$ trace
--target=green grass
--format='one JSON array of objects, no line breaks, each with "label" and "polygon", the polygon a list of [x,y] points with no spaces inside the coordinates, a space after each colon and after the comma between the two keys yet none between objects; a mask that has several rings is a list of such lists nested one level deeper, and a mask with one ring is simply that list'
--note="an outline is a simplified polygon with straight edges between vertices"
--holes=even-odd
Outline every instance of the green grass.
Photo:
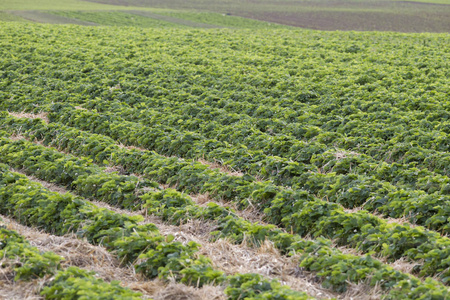
[{"label": "green grass", "polygon": [[73,18],[62,16],[51,14],[44,11],[34,10],[32,11],[12,11],[11,13],[15,15],[20,18],[30,21],[38,23],[59,24],[70,24],[83,25],[88,26],[97,25],[96,23],[87,21],[79,20]]},{"label": "green grass", "polygon": [[12,21],[23,22],[27,22],[29,21],[19,16],[9,13],[0,11],[0,21],[4,21],[8,22]]},{"label": "green grass", "polygon": [[[450,5],[450,0],[408,0],[412,2],[426,3],[443,4],[445,4]],[[401,0],[395,0],[398,1],[403,1]]]},{"label": "green grass", "polygon": [[90,22],[96,23],[100,25],[113,26],[130,26],[139,27],[162,28],[173,28],[175,27],[180,28],[185,27],[183,25],[164,21],[150,18],[134,14],[123,12],[107,12],[65,11],[53,11],[52,14],[69,18]]},{"label": "green grass", "polygon": [[215,25],[197,22],[185,19],[177,18],[169,15],[161,14],[164,12],[160,11],[157,13],[153,11],[132,10],[134,11],[128,11],[131,13],[145,17],[164,21],[184,25],[182,26],[197,28],[222,28],[222,26]]},{"label": "green grass", "polygon": [[160,14],[178,18],[187,20],[197,22],[225,27],[240,28],[260,29],[261,28],[285,28],[287,27],[279,24],[266,22],[257,20],[217,13],[197,12],[161,12]]},{"label": "green grass", "polygon": [[111,5],[98,3],[92,1],[70,0],[0,0],[0,10],[114,10],[121,9],[126,10],[135,9],[135,7],[131,7],[127,6],[119,7],[115,5]]}]

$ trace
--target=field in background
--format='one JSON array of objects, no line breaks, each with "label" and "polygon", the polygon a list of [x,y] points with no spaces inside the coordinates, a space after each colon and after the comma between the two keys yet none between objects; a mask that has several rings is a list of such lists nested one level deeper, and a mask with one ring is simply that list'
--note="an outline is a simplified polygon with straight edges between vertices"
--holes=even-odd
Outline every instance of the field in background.
[{"label": "field in background", "polygon": [[106,26],[122,26],[164,28],[171,27],[176,28],[250,28],[254,29],[261,28],[287,28],[288,26],[271,23],[213,12],[191,12],[179,10],[132,6],[128,5],[124,6],[119,6],[72,0],[57,1],[53,0],[23,1],[7,1],[0,2],[0,21],[15,21],[45,23],[56,24],[75,24],[89,26],[101,25]]},{"label": "field in background", "polygon": [[[118,7],[114,5],[109,5],[92,2],[76,0],[11,0],[2,0],[0,3],[0,10],[84,10],[107,9],[115,9]],[[127,9],[127,7],[122,7],[122,9]]]},{"label": "field in background", "polygon": [[40,23],[57,24],[72,24],[88,26],[94,26],[98,24],[93,22],[88,22],[78,19],[65,17],[57,14],[51,13],[44,11],[29,11],[14,11],[9,13],[9,15],[14,16],[23,20],[28,21]]},{"label": "field in background", "polygon": [[[101,25],[156,27],[177,27],[181,26],[203,28],[229,27],[236,28],[266,28],[268,24],[273,27],[279,27],[283,25],[322,30],[393,31],[406,32],[450,32],[450,0],[409,1],[375,0],[361,1],[353,0],[283,1],[270,0],[254,1],[244,1],[232,0],[224,1],[214,0],[210,1],[202,0],[96,0],[87,1],[65,0],[61,1],[49,0],[40,0],[36,1],[24,0],[19,1],[5,0],[0,3],[0,20],[8,21],[15,20],[26,20],[44,23],[71,23],[87,25],[94,23]],[[137,18],[133,19],[127,15],[117,15],[118,11],[130,11],[148,19]],[[52,17],[51,15],[65,16],[73,20]],[[47,11],[43,14],[34,12],[37,10]]]},{"label": "field in background", "polygon": [[201,0],[91,0],[98,3],[105,3],[119,5],[129,5],[147,7],[157,7],[171,9],[184,9],[200,11],[211,11],[234,15],[277,23],[313,29],[330,30],[371,30],[413,32],[450,32],[450,1],[444,0],[418,2],[406,1],[393,1],[371,0],[361,1],[343,0],[291,1],[287,0],[281,1],[272,0],[250,1],[229,0],[225,1],[214,0],[210,1]]},{"label": "field in background", "polygon": [[144,27],[163,28],[186,27],[174,22],[169,22],[152,18],[146,17],[128,12],[104,12],[76,11],[55,11],[50,13],[56,15],[88,22],[94,22],[100,25],[111,26],[127,26]]}]

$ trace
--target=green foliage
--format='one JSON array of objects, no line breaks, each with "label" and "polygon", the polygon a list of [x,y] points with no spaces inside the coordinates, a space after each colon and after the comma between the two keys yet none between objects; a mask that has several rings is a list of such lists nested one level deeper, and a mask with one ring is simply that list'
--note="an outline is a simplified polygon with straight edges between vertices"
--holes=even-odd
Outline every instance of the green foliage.
[{"label": "green foliage", "polygon": [[[56,273],[60,267],[63,258],[53,253],[49,252],[41,253],[37,248],[32,246],[21,236],[15,232],[7,229],[2,226],[0,229],[0,256],[9,260],[2,264],[3,268],[9,265],[13,268],[15,275],[14,280],[29,280],[37,278],[42,278],[44,275]],[[19,258],[19,262],[15,261],[15,258]]]},{"label": "green foliage", "polygon": [[[74,232],[95,244],[102,244],[108,249],[115,252],[124,263],[135,262],[136,270],[149,278],[174,279],[183,283],[199,286],[206,284],[219,284],[229,280],[222,272],[214,269],[210,260],[196,253],[199,245],[193,242],[185,244],[175,241],[173,236],[163,237],[154,224],[138,225],[142,216],[130,217],[99,208],[69,194],[62,195],[48,191],[38,184],[31,182],[21,175],[8,171],[6,165],[0,165],[1,170],[0,179],[0,212],[15,217],[26,225],[36,225],[43,221],[49,224],[47,230],[59,234]],[[108,300],[113,295],[127,299],[132,299],[133,294],[114,283],[107,285],[86,273],[77,269],[70,269],[66,272],[59,275],[48,287],[43,290],[43,295],[57,297],[54,299],[77,299],[77,297],[86,297],[91,300],[103,293]],[[16,270],[20,276],[41,275],[49,265],[48,260],[53,264],[58,263],[57,256],[46,255],[45,263],[35,264],[42,258],[32,259],[33,267],[26,265]],[[5,243],[1,242],[3,248]],[[104,291],[111,291],[111,294]]]},{"label": "green foliage", "polygon": [[[327,234],[332,234],[333,237],[341,237],[342,239],[360,247],[366,251],[371,251],[383,249],[383,244],[388,244],[395,243],[391,246],[398,245],[403,252],[419,260],[418,252],[408,252],[409,247],[414,247],[418,244],[416,242],[406,243],[406,248],[402,245],[406,240],[399,243],[396,239],[396,230],[404,231],[401,227],[392,232],[390,228],[382,227],[378,228],[368,227],[364,227],[364,222],[358,221],[358,218],[370,217],[362,211],[361,216],[356,215],[351,219],[339,208],[331,204],[323,208],[330,207],[327,209],[318,211],[319,215],[304,214],[303,217],[297,213],[296,217],[301,217],[305,221],[309,219],[310,225],[316,224],[322,231],[328,228],[329,230]],[[255,240],[256,244],[265,238],[273,238],[274,241],[282,243],[286,247],[290,244],[284,244],[290,239],[282,238],[278,238],[279,233],[275,232],[272,237],[272,229],[256,225],[247,224],[241,220],[236,220],[232,218],[219,218],[217,219],[222,222],[219,228],[218,236],[222,235],[231,237],[237,241],[243,240],[244,235],[257,238]],[[278,195],[274,199],[279,199],[280,207],[284,209],[286,214],[285,220],[285,224],[291,228],[292,221],[289,217],[293,210],[298,210],[305,205],[304,200],[298,202],[298,200],[306,198],[311,206],[314,202],[313,198],[310,198],[307,193],[302,193],[298,194],[285,191],[280,194],[276,193],[277,189],[270,189],[265,185],[258,184],[253,188],[258,188],[258,192],[254,193],[253,197],[256,201],[259,197],[268,198]],[[181,202],[178,200],[174,202],[171,199],[168,203],[173,203],[176,207],[167,207],[169,210],[174,208],[176,212],[174,220],[179,221],[185,220],[191,216],[200,217],[206,216],[211,213],[206,210],[200,210],[188,205],[185,209],[176,208],[189,203],[188,199],[182,196],[180,197],[172,191],[168,190],[170,197],[166,198],[168,200],[173,198],[178,199],[183,199]],[[337,236],[333,229],[337,224],[330,222],[333,219],[329,219],[326,227],[320,226],[320,219],[318,216],[329,216],[330,209],[340,213],[336,215],[345,218],[337,222],[338,227],[345,225]],[[427,268],[428,272],[440,269],[434,264],[439,261],[428,253],[424,256],[430,255],[431,263]],[[397,250],[393,251],[384,251],[384,255],[389,256],[398,257]],[[283,199],[294,199],[295,205],[283,205]],[[152,212],[169,215],[168,211],[157,209]],[[445,257],[445,242],[442,249],[437,251]],[[158,201],[152,201],[150,207],[158,207]],[[213,205],[212,210],[221,213],[217,216],[224,215],[219,211]],[[242,189],[242,193],[248,194],[247,189]],[[164,199],[164,194],[160,194],[159,198]],[[208,170],[202,167],[200,169],[202,172]],[[416,239],[413,235],[406,239]],[[127,258],[127,254],[125,251],[122,256]],[[140,160],[134,160],[134,162],[141,164]],[[358,242],[363,241],[368,238],[370,242]],[[359,227],[364,230],[361,232],[357,231]],[[133,159],[126,161],[133,164]],[[130,155],[138,152],[130,151]],[[341,285],[336,283],[335,287],[337,288]],[[134,258],[136,254],[129,255]],[[389,284],[394,285],[395,280]],[[219,174],[215,172],[207,174]],[[274,208],[279,209],[277,204]],[[390,233],[386,235],[381,232]],[[134,253],[140,252],[133,250]],[[173,159],[169,161],[175,162]],[[343,288],[345,288],[345,282]],[[192,174],[192,169],[190,169]],[[430,246],[431,244],[426,244]]]},{"label": "green foliage", "polygon": [[285,286],[281,286],[278,282],[263,280],[261,276],[257,274],[250,274],[238,275],[231,277],[230,284],[226,289],[225,292],[229,297],[229,299],[235,300],[242,299],[268,299],[279,300],[283,299],[288,300],[299,299],[311,299],[304,293],[290,290]]},{"label": "green foliage", "polygon": [[117,282],[107,283],[102,280],[95,277],[93,272],[89,272],[76,267],[70,267],[65,270],[60,270],[63,258],[51,252],[40,252],[37,248],[30,245],[24,238],[16,232],[7,229],[2,226],[0,229],[0,254],[2,258],[2,267],[12,267],[15,273],[14,281],[21,280],[31,280],[49,275],[56,276],[42,289],[41,294],[48,299],[127,299],[141,299],[141,294],[122,287]]},{"label": "green foliage", "polygon": [[[137,270],[152,278],[158,275],[167,279],[170,275],[168,270],[173,270],[177,273],[185,268],[184,261],[188,259],[194,264],[196,260],[190,257],[197,251],[197,244],[182,245],[178,242],[173,242],[173,237],[166,239],[161,236],[154,224],[138,225],[138,222],[142,221],[142,216],[129,217],[104,209],[98,208],[91,204],[69,194],[63,195],[46,190],[39,184],[31,182],[23,176],[9,171],[5,167],[0,174],[0,213],[13,216],[23,224],[38,226],[56,234],[63,234],[69,232],[74,232],[80,236],[85,237],[94,244],[102,244],[112,251],[117,251],[119,257],[123,258],[124,262],[133,261],[138,258],[142,261],[136,266]],[[206,268],[210,265],[209,261],[202,260]],[[215,276],[214,271],[211,276]]]},{"label": "green foliage", "polygon": [[66,300],[73,299],[99,299],[104,300],[115,299],[134,300],[141,299],[141,294],[132,291],[119,285],[119,282],[115,281],[107,283],[100,279],[97,279],[94,272],[90,272],[74,267],[70,267],[66,270],[58,273],[48,286],[44,287],[41,293],[47,299],[62,299]]},{"label": "green foliage", "polygon": [[112,205],[129,208],[135,208],[140,206],[139,196],[144,190],[157,188],[159,184],[144,179],[140,179],[135,176],[125,176],[112,173],[105,173],[104,169],[92,164],[90,160],[62,154],[54,149],[48,148],[28,142],[24,140],[13,142],[7,139],[2,139],[0,142],[0,153],[3,155],[0,161],[7,162],[13,167],[25,170],[28,174],[32,174],[40,179],[64,185],[77,191],[78,194],[86,197],[104,201]]},{"label": "green foliage", "polygon": [[[8,101],[0,102],[0,130],[56,147],[58,151],[24,141],[0,140],[0,160],[44,180],[64,185],[78,194],[127,209],[144,209],[168,222],[179,224],[193,219],[208,220],[217,226],[212,238],[226,237],[235,242],[247,241],[256,246],[271,240],[284,254],[298,253],[301,267],[316,273],[325,286],[341,292],[351,283],[364,281],[380,286],[393,298],[419,297],[417,291],[426,292],[424,297],[447,297],[443,283],[429,280],[422,282],[414,276],[394,270],[372,257],[381,257],[389,262],[402,258],[414,265],[413,274],[423,277],[437,276],[445,284],[449,279],[449,240],[450,197],[448,102],[448,75],[444,64],[448,40],[439,35],[413,35],[343,32],[266,31],[264,36],[230,31],[172,31],[144,30],[51,28],[7,24],[0,34],[3,53],[0,96]],[[196,245],[185,245],[163,236],[151,225],[139,225],[140,218],[131,218],[100,209],[70,195],[56,195],[3,167],[0,179],[0,212],[14,217],[23,223],[59,233],[74,232],[94,243],[101,243],[125,262],[137,262],[139,271],[150,277],[172,278],[193,285],[224,282],[231,285],[230,294],[266,299],[290,297],[292,292],[256,276],[231,278],[214,269],[208,259],[197,255]],[[215,200],[230,201],[237,209],[253,208],[270,224],[252,223],[238,216],[234,210],[214,204],[199,207],[186,193],[205,193]],[[45,113],[50,122],[12,117],[5,110]],[[360,256],[344,254],[332,245],[331,239],[340,246],[351,247],[365,254]],[[116,167],[119,173],[108,173],[98,164]],[[199,158],[219,164],[221,168],[201,163]],[[386,217],[405,218],[406,222],[387,221]],[[159,185],[169,185],[176,189],[160,190]],[[81,158],[57,152],[66,151]]]}]

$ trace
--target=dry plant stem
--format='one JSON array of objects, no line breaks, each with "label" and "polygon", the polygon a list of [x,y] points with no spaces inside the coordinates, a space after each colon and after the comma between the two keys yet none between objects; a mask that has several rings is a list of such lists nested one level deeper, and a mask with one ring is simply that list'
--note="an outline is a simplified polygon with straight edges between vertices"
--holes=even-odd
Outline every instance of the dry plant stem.
[{"label": "dry plant stem", "polygon": [[[48,277],[40,279],[29,281],[21,281],[15,282],[14,279],[15,274],[13,270],[9,267],[3,268],[2,266],[0,269],[0,299],[17,300],[37,300],[43,299],[39,294],[40,291],[43,285],[48,281]],[[0,259],[0,266],[2,263],[2,259]]]},{"label": "dry plant stem", "polygon": [[[337,152],[336,150],[334,154],[335,160],[339,160],[352,156],[359,156],[362,154],[352,151],[338,150]],[[333,170],[325,171],[325,167],[329,165],[332,161],[333,160],[331,160],[326,163],[318,170],[320,174],[326,174],[330,172]]]},{"label": "dry plant stem", "polygon": [[209,169],[218,169],[220,172],[228,174],[228,175],[241,177],[245,174],[241,172],[236,170],[231,169],[231,171],[229,166],[221,164],[217,162],[211,162],[204,159],[198,159],[197,161],[204,165],[207,165]]},{"label": "dry plant stem", "polygon": [[42,119],[45,123],[49,123],[48,115],[46,112],[42,112],[38,114],[29,113],[23,112],[12,112],[8,111],[9,115],[19,118],[37,119],[38,118]]},{"label": "dry plant stem", "polygon": [[115,144],[120,148],[126,149],[130,150],[134,150],[133,149],[135,150],[144,151],[150,151],[146,149],[141,147],[130,145],[125,145],[121,143],[117,143],[119,144]]},{"label": "dry plant stem", "polygon": [[[160,280],[156,280],[148,281],[139,274],[136,274],[132,266],[120,267],[120,262],[109,252],[104,248],[100,246],[94,246],[85,241],[79,239],[74,235],[57,236],[51,235],[29,227],[24,226],[6,217],[2,216],[3,222],[7,224],[8,228],[16,231],[27,239],[31,245],[36,246],[41,252],[50,251],[56,253],[64,258],[63,267],[74,266],[82,268],[96,273],[98,277],[108,282],[115,280],[120,282],[122,286],[127,287],[133,290],[143,293],[144,298],[163,299],[158,295],[166,295],[171,293],[176,285],[180,299],[208,299],[205,296],[211,293],[217,296],[215,299],[223,299],[223,288],[209,286],[199,289],[179,284],[172,283],[168,284]],[[6,299],[42,299],[38,296],[41,288],[50,278],[46,278],[29,282],[13,282],[14,277],[11,270],[5,274],[7,271],[0,269],[2,281],[0,279],[0,296],[7,295]],[[24,286],[27,287],[25,291],[20,291]]]},{"label": "dry plant stem", "polygon": [[[215,203],[223,207],[228,207],[234,210],[238,216],[251,222],[257,222],[261,224],[267,225],[263,220],[264,216],[256,207],[249,206],[243,210],[241,210],[238,208],[236,203],[232,202],[224,202],[215,200],[210,197],[208,193],[203,194],[190,194],[191,199],[198,205],[203,207],[208,205],[208,203]],[[169,188],[169,185],[164,186],[165,189]],[[176,187],[171,187],[174,188]]]},{"label": "dry plant stem", "polygon": [[222,288],[214,286],[205,286],[200,289],[185,286],[185,285],[174,283],[170,283],[165,289],[161,290],[153,296],[154,300],[213,300],[226,300],[227,298],[224,293]]},{"label": "dry plant stem", "polygon": [[9,136],[8,138],[13,141],[16,141],[24,139],[27,140],[27,138],[19,134],[19,135],[14,134],[14,135]]},{"label": "dry plant stem", "polygon": [[6,223],[9,229],[14,230],[23,236],[29,241],[31,245],[36,247],[41,251],[45,252],[50,251],[56,253],[64,258],[63,267],[74,266],[95,272],[99,277],[108,282],[115,280],[120,281],[122,286],[129,287],[144,293],[147,297],[152,296],[146,292],[148,284],[155,285],[152,282],[146,281],[137,274],[131,266],[121,267],[119,261],[109,252],[104,247],[91,245],[87,241],[78,239],[75,235],[54,236],[40,231],[36,229],[24,226],[6,217],[1,216],[4,223]]}]

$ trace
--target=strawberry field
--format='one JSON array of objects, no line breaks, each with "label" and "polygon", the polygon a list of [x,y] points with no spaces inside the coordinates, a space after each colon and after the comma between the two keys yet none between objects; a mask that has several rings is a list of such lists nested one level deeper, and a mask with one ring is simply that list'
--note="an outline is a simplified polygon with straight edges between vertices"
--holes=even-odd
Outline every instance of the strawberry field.
[{"label": "strawberry field", "polygon": [[[450,40],[448,34],[410,34],[370,32],[324,32],[292,29],[149,29],[126,27],[89,27],[9,23],[0,23],[0,215],[3,219],[0,231],[0,263],[7,277],[0,286],[0,295],[12,286],[26,282],[33,287],[34,299],[423,299],[449,299],[450,267]],[[134,270],[138,284],[129,284],[88,267],[47,248],[25,236],[24,228],[47,235],[74,239],[108,252],[118,269]],[[281,260],[291,267],[282,270],[276,267]],[[230,267],[234,254],[238,263]],[[177,286],[178,295],[168,293]]]}]

